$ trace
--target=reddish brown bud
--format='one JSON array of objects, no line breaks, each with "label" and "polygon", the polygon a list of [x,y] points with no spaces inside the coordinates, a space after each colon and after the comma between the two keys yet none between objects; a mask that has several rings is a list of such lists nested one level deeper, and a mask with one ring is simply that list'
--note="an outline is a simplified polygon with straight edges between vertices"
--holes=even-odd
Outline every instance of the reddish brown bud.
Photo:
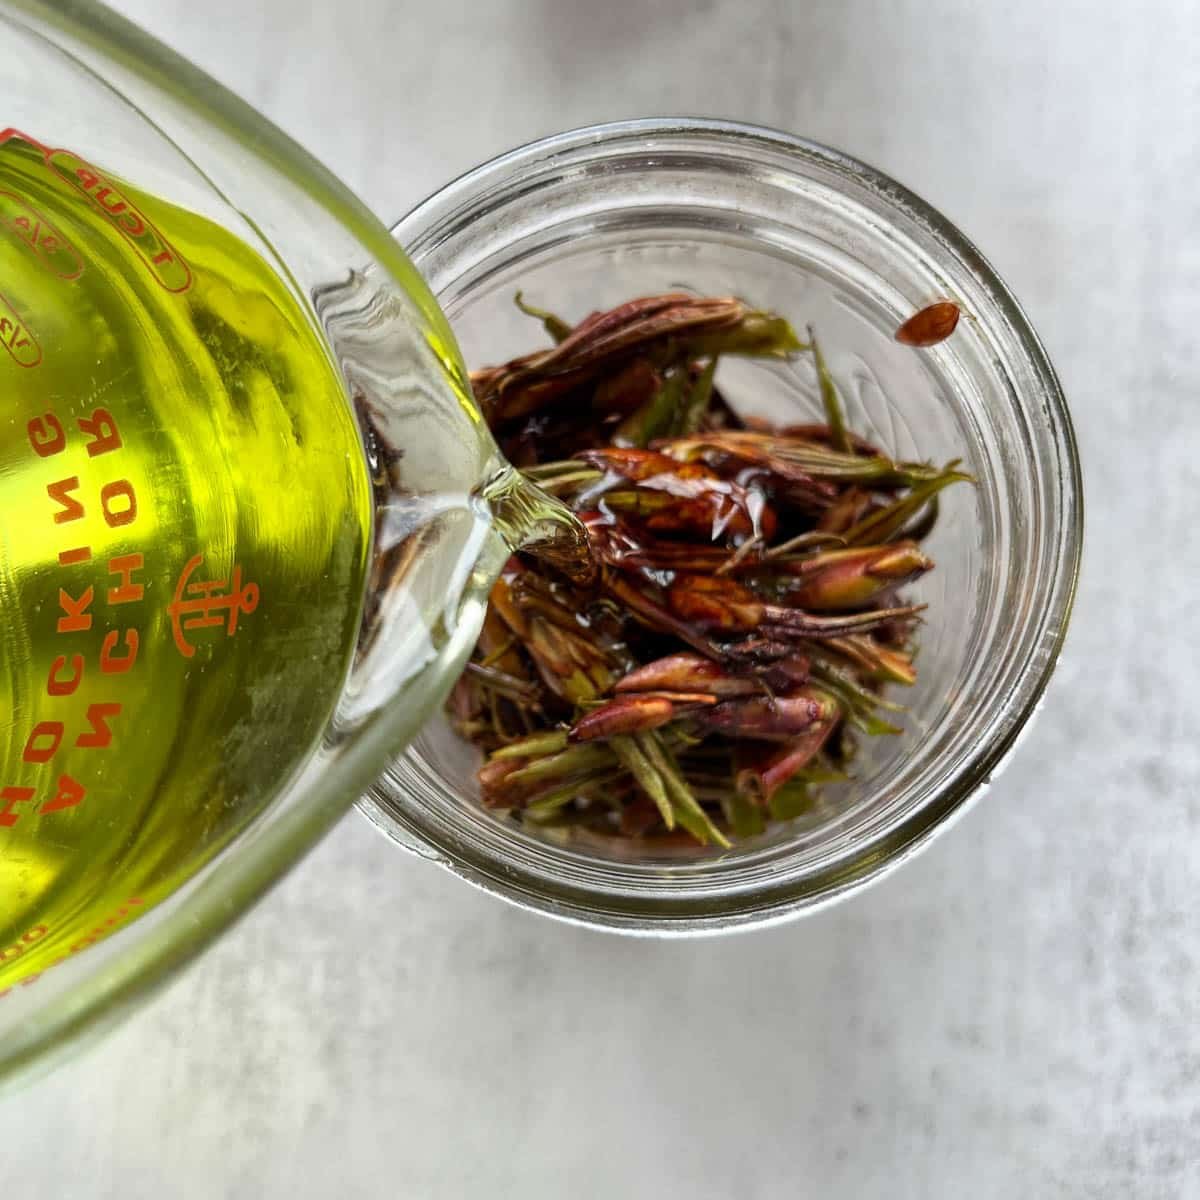
[{"label": "reddish brown bud", "polygon": [[504,786],[506,779],[524,766],[524,760],[518,758],[493,759],[483,765],[477,773],[483,803],[491,807],[506,807],[511,802]]},{"label": "reddish brown bud", "polygon": [[584,742],[651,730],[662,726],[681,715],[699,708],[716,704],[716,695],[697,693],[672,692],[667,694],[648,694],[644,693],[621,695],[590,711],[576,721],[568,736],[572,742]]},{"label": "reddish brown bud", "polygon": [[949,301],[938,301],[925,307],[906,320],[895,332],[895,340],[903,344],[923,348],[937,344],[949,337],[957,326],[960,314],[959,306]]},{"label": "reddish brown bud", "polygon": [[913,542],[900,542],[893,545],[827,551],[810,558],[784,564],[784,569],[798,578],[798,584],[788,589],[788,599],[801,607],[820,610],[843,610],[863,607],[882,592],[898,587],[929,570],[933,564]]},{"label": "reddish brown bud", "polygon": [[823,512],[818,520],[816,529],[834,534],[841,534],[854,526],[866,515],[871,503],[870,493],[856,488],[849,488]]},{"label": "reddish brown bud", "polygon": [[638,485],[635,489],[610,490],[603,499],[609,509],[636,519],[645,529],[655,532],[700,534],[705,540],[741,540],[758,534],[769,540],[775,533],[776,517],[761,495],[733,481],[724,480],[701,464],[679,463],[657,452],[633,449],[612,448],[582,452],[578,458]]},{"label": "reddish brown bud", "polygon": [[606,413],[626,414],[635,411],[654,396],[662,386],[662,375],[647,359],[636,359],[616,374],[600,382],[596,387],[593,398],[594,407]]},{"label": "reddish brown bud", "polygon": [[826,742],[836,725],[835,719],[815,724],[795,739],[781,747],[773,748],[747,756],[750,760],[738,770],[734,785],[740,793],[756,803],[766,804],[779,789],[810,763]]},{"label": "reddish brown bud", "polygon": [[700,722],[708,728],[730,736],[769,739],[791,738],[822,722],[834,722],[839,712],[837,701],[826,693],[815,688],[805,688],[788,696],[747,698],[727,700],[697,715]]},{"label": "reddish brown bud", "polygon": [[679,653],[653,661],[627,674],[614,686],[617,693],[626,693],[665,690],[703,692],[725,697],[761,693],[764,689],[753,678],[735,676],[713,661],[694,653]]},{"label": "reddish brown bud", "polygon": [[748,589],[728,578],[700,575],[678,575],[668,589],[668,604],[676,615],[705,629],[734,631],[752,629],[762,622],[766,605]]}]

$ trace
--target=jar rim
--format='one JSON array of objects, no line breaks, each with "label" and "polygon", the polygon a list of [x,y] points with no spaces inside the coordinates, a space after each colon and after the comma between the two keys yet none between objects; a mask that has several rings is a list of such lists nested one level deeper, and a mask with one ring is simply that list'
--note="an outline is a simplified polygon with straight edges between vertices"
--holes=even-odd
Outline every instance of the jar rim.
[{"label": "jar rim", "polygon": [[982,743],[949,783],[861,848],[850,861],[836,861],[829,869],[755,893],[677,895],[598,902],[596,888],[529,869],[523,862],[499,861],[485,849],[439,831],[407,810],[398,813],[382,781],[359,804],[369,819],[388,836],[433,857],[470,882],[519,905],[580,924],[643,934],[697,934],[770,923],[821,907],[887,874],[960,816],[1002,768],[1040,703],[1065,639],[1080,564],[1083,522],[1081,473],[1073,427],[1062,390],[1038,336],[1007,286],[972,242],[943,215],[903,185],[852,156],[809,139],[762,126],[711,119],[647,118],[577,128],[525,144],[466,172],[419,204],[392,231],[417,265],[442,250],[475,219],[536,195],[541,181],[607,157],[661,150],[665,159],[688,150],[717,157],[768,160],[802,180],[814,171],[849,192],[860,188],[898,222],[908,222],[933,241],[981,288],[1015,337],[1036,382],[1036,402],[1048,421],[1057,458],[1052,476],[1060,492],[1051,575],[1043,593],[1045,605],[1035,646],[1017,677],[1019,701],[998,735]]}]

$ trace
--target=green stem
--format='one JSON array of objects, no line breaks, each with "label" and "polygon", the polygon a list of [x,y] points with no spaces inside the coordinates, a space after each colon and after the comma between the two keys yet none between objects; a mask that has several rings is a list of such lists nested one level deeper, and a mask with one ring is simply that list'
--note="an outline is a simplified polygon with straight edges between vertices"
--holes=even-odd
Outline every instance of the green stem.
[{"label": "green stem", "polygon": [[491,754],[491,759],[505,759],[527,757],[538,757],[555,754],[566,749],[568,745],[567,730],[553,730],[528,736]]},{"label": "green stem", "polygon": [[547,333],[556,344],[562,343],[572,331],[573,327],[568,323],[549,311],[536,307],[525,302],[521,290],[515,294],[514,302],[520,311],[540,321]]},{"label": "green stem", "polygon": [[672,830],[675,825],[675,814],[667,794],[664,781],[637,741],[628,734],[611,737],[608,743],[618,758],[658,808],[667,829]]},{"label": "green stem", "polygon": [[635,736],[639,745],[662,779],[680,824],[703,844],[707,844],[710,840],[727,849],[732,845],[725,836],[714,824],[696,799],[681,773],[669,749],[656,732],[647,732]]},{"label": "green stem", "polygon": [[830,440],[836,450],[849,453],[853,450],[848,436],[843,406],[834,380],[829,370],[812,326],[810,324],[808,331],[819,383],[822,401],[830,434]]}]

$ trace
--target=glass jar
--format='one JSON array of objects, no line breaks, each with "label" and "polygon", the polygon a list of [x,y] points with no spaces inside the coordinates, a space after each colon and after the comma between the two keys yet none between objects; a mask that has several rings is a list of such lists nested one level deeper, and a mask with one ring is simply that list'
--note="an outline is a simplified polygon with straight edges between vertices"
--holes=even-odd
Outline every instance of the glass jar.
[{"label": "glass jar", "polygon": [[[901,458],[963,461],[978,483],[949,490],[928,548],[939,566],[905,595],[929,606],[921,638],[918,684],[902,697],[908,708],[901,737],[866,739],[851,783],[829,788],[809,815],[721,853],[619,859],[588,846],[556,843],[478,805],[474,754],[436,718],[361,802],[362,811],[387,835],[488,891],[527,908],[588,925],[643,934],[708,933],[780,920],[837,899],[901,863],[984,792],[1034,714],[1062,646],[1079,564],[1082,524],[1080,469],[1068,410],[1046,353],[1013,297],[977,249],[940,214],[894,181],[840,152],[780,132],[720,122],[667,120],[612,124],[559,135],[505,155],[465,175],[426,201],[394,229],[449,317],[469,365],[501,362],[538,344],[540,330],[512,305],[515,292],[572,320],[631,297],[672,290],[735,296],[815,327],[844,395],[850,425]],[[729,361],[720,366],[723,390],[737,408],[797,422],[819,418],[820,400],[810,365]],[[942,296],[956,299],[965,315],[952,339],[920,352],[894,342],[894,330],[914,311]]]}]

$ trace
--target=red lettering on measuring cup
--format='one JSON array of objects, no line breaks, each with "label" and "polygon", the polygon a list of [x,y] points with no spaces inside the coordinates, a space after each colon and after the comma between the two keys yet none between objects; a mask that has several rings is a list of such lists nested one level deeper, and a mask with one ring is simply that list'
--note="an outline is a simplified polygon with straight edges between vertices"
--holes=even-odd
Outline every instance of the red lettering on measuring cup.
[{"label": "red lettering on measuring cup", "polygon": [[0,131],[0,145],[10,140],[23,141],[37,149],[43,156],[49,153],[48,147],[26,134],[11,126]]},{"label": "red lettering on measuring cup", "polygon": [[36,367],[42,360],[42,351],[30,332],[7,299],[0,294],[0,342],[18,365],[27,368]]},{"label": "red lettering on measuring cup", "polygon": [[61,566],[73,565],[77,563],[91,561],[92,551],[90,546],[86,545],[59,552],[58,559]]},{"label": "red lettering on measuring cup", "polygon": [[113,181],[70,151],[56,149],[45,153],[46,164],[54,173],[84,194],[120,233],[131,243],[156,280],[169,292],[183,292],[192,285],[191,269],[158,229],[137,208]]},{"label": "red lettering on measuring cup", "polygon": [[126,652],[122,655],[115,655],[113,652],[119,640],[117,631],[113,630],[108,633],[103,642],[100,655],[100,669],[103,674],[120,674],[129,671],[137,660],[140,642],[138,631],[128,628],[124,633]]},{"label": "red lettering on measuring cup", "polygon": [[85,665],[82,655],[75,653],[71,658],[72,676],[68,679],[64,680],[60,678],[60,672],[68,665],[66,656],[59,655],[52,664],[49,673],[46,690],[48,695],[55,696],[64,696],[73,694],[77,689],[84,675]]},{"label": "red lettering on measuring cup", "polygon": [[186,565],[177,582],[173,601],[168,607],[176,647],[185,658],[192,658],[196,648],[187,638],[188,631],[209,627],[225,627],[226,636],[232,637],[236,632],[239,614],[255,612],[259,601],[259,587],[253,583],[242,584],[241,565],[235,565],[230,581],[222,579],[192,582],[192,575],[203,565],[204,555],[196,554]]},{"label": "red lettering on measuring cup", "polygon": [[47,925],[41,924],[24,933],[19,940],[6,948],[0,949],[0,963],[19,957],[28,951],[31,946],[42,939],[49,931]]},{"label": "red lettering on measuring cup", "polygon": [[86,718],[91,726],[91,732],[79,735],[74,743],[77,748],[105,748],[111,743],[113,735],[108,723],[109,718],[118,716],[122,709],[121,703],[93,703],[88,706]]},{"label": "red lettering on measuring cup", "polygon": [[80,487],[80,480],[76,475],[46,485],[46,490],[50,498],[62,506],[62,511],[54,513],[54,523],[61,524],[81,519],[85,516],[85,506],[70,494]]},{"label": "red lettering on measuring cup", "polygon": [[[66,747],[86,752],[95,764],[120,749],[122,701],[112,698],[88,703],[82,723],[73,707],[63,706],[62,719],[44,719],[36,709],[22,747],[21,761],[40,773],[28,786],[12,784],[0,791],[0,828],[15,826],[24,814],[51,814],[76,809],[89,797],[90,776],[77,777],[60,769],[74,762],[55,761]],[[94,489],[90,479],[67,475],[45,484],[49,504],[43,535],[63,526],[66,547],[56,551],[60,567],[75,568],[93,560],[93,544],[81,544],[81,520],[99,514],[110,528],[123,529],[136,523],[140,509],[134,483],[118,469],[105,472],[109,479]],[[145,553],[135,551],[105,556],[106,581],[87,584],[72,571],[67,587],[59,587],[59,613],[48,616],[60,636],[88,632],[95,625],[94,606],[102,587],[110,607],[143,603],[149,585],[144,582]],[[107,409],[95,408],[87,416],[73,417],[81,437],[69,449],[95,460],[124,448],[117,421]],[[140,639],[137,628],[104,630],[98,658],[98,684],[131,671],[138,660]],[[59,416],[48,410],[25,424],[29,448],[41,460],[66,452],[72,436]],[[66,653],[55,656],[45,677],[45,696],[59,699],[77,695],[90,665],[84,653]],[[105,924],[110,926],[125,915],[124,910]],[[96,940],[106,929],[97,929],[89,940]],[[244,604],[246,589],[235,588]],[[54,966],[66,953],[43,966]]]},{"label": "red lettering on measuring cup", "polygon": [[105,936],[116,926],[132,915],[130,907],[139,906],[144,902],[141,898],[133,897],[127,901],[86,935],[71,945],[68,949],[68,956],[78,953],[98,941]]},{"label": "red lettering on measuring cup", "polygon": [[144,557],[140,552],[111,558],[108,564],[108,574],[118,576],[122,581],[119,587],[108,589],[107,600],[110,605],[117,605],[138,602],[143,598],[145,589],[142,584],[132,582],[132,573],[143,569]]},{"label": "red lettering on measuring cup", "polygon": [[43,814],[77,806],[86,797],[86,788],[68,774],[65,773],[59,776],[56,793],[54,797],[46,802],[39,808],[38,812]]},{"label": "red lettering on measuring cup", "polygon": [[64,589],[59,590],[59,605],[65,615],[58,619],[56,628],[59,633],[82,632],[89,630],[92,625],[92,615],[88,612],[94,597],[94,588],[89,586],[77,601]]},{"label": "red lettering on measuring cup", "polygon": [[21,760],[28,763],[47,763],[57,752],[64,736],[64,724],[59,721],[44,721],[36,725],[27,738]]},{"label": "red lettering on measuring cup", "polygon": [[78,278],[83,270],[83,260],[79,253],[66,237],[53,226],[50,221],[18,193],[0,189],[0,229],[5,229],[23,245],[29,248],[50,271],[61,279],[69,281]]},{"label": "red lettering on measuring cup", "polygon": [[145,222],[132,207],[108,186],[98,186],[94,191],[93,198],[110,217],[121,217],[121,223],[129,234],[136,238],[144,234],[146,229]]},{"label": "red lettering on measuring cup", "polygon": [[127,478],[105,484],[100,491],[101,505],[105,521],[111,528],[130,524],[137,518],[137,504],[136,495],[132,484]]},{"label": "red lettering on measuring cup", "polygon": [[66,435],[63,426],[52,412],[46,412],[43,416],[31,419],[27,425],[27,434],[31,447],[39,457],[49,457],[59,453],[66,448]]},{"label": "red lettering on measuring cup", "polygon": [[100,408],[94,410],[89,418],[78,418],[77,423],[78,427],[88,440],[86,446],[89,457],[97,457],[121,448],[123,443],[115,419],[108,410]]},{"label": "red lettering on measuring cup", "polygon": [[[42,965],[41,970],[20,980],[20,986],[26,987],[34,983],[48,970],[58,965],[98,941],[120,924],[138,914],[135,910],[145,903],[143,897],[129,897],[86,934],[69,946],[66,950]],[[45,938],[51,932],[48,926],[41,924],[28,931],[9,947],[0,948],[0,967],[9,961],[20,957]],[[13,990],[11,986],[0,991],[0,1000]],[[62,933],[61,929],[55,933]]]},{"label": "red lettering on measuring cup", "polygon": [[11,786],[0,789],[0,826],[10,827],[16,824],[21,814],[14,809],[15,804],[26,802],[33,798],[34,792],[33,787],[20,787]]}]

